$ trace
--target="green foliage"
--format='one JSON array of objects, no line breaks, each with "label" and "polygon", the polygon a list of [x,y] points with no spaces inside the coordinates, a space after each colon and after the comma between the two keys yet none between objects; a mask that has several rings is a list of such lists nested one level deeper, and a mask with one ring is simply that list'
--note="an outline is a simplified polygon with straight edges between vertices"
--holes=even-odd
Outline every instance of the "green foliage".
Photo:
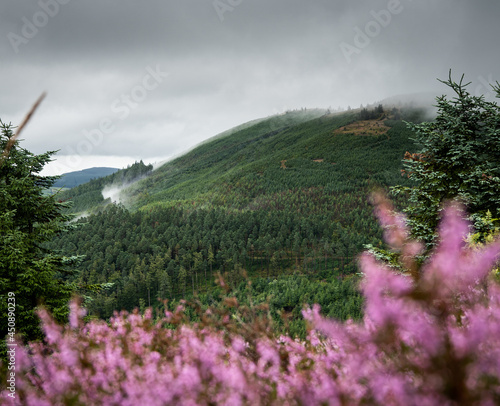
[{"label": "green foliage", "polygon": [[[326,271],[334,271],[339,276],[356,271],[349,261],[367,240],[349,226],[350,222],[357,224],[358,229],[369,231],[370,220],[361,221],[364,214],[369,215],[371,209],[363,202],[356,200],[352,204],[364,204],[368,207],[360,211],[352,209],[350,214],[334,211],[340,207],[341,197],[319,193],[304,196],[300,200],[292,193],[286,207],[271,212],[262,210],[229,213],[222,208],[189,210],[185,208],[157,208],[133,213],[120,206],[110,205],[103,212],[78,220],[82,226],[50,243],[52,248],[85,256],[80,265],[79,284],[86,285],[113,283],[111,287],[94,295],[94,300],[88,303],[88,309],[108,318],[115,309],[132,309],[138,306],[140,297],[155,305],[159,299],[181,298],[196,292],[205,292],[213,289],[215,272],[221,271],[229,274],[228,279],[232,285],[240,282],[244,268],[250,277],[264,276],[273,278],[298,268],[312,277],[320,277]],[[328,202],[321,211],[297,215],[297,211],[309,197],[310,204],[320,198]],[[373,227],[372,234],[379,231]]]},{"label": "green foliage", "polygon": [[185,314],[191,323],[204,322],[208,308],[210,313],[215,315],[225,308],[225,313],[238,322],[239,327],[255,318],[249,318],[238,310],[244,309],[261,310],[260,314],[264,316],[271,325],[273,334],[277,335],[284,334],[302,339],[306,338],[307,327],[301,311],[317,303],[321,306],[321,314],[340,321],[353,320],[361,320],[364,301],[358,286],[360,281],[359,276],[351,275],[342,278],[331,273],[323,279],[318,279],[303,275],[282,275],[271,280],[260,277],[251,280],[245,278],[234,288],[228,285],[227,280],[219,276],[218,281],[219,285],[215,287],[210,291],[179,300],[175,299],[164,303],[156,309],[158,314],[163,314],[162,308],[173,311],[180,305],[187,304]]},{"label": "green foliage", "polygon": [[[16,141],[5,158],[0,161],[0,331],[3,347],[7,329],[7,296],[9,292],[15,293],[15,322],[16,332],[26,340],[42,339],[38,318],[35,313],[37,307],[43,305],[49,309],[60,322],[67,322],[68,310],[68,302],[76,288],[75,284],[69,282],[70,273],[67,267],[78,260],[78,257],[65,257],[46,248],[45,244],[64,231],[71,228],[68,224],[69,216],[63,213],[66,204],[57,201],[55,196],[45,195],[44,190],[52,185],[56,178],[38,175],[54,152],[35,155],[20,147]],[[0,151],[4,151],[12,137],[12,126],[0,122],[1,129],[0,142]]]},{"label": "green foliage", "polygon": [[[496,218],[492,218],[491,212],[487,211],[486,216],[482,217],[476,215],[474,219],[476,224],[481,224],[480,231],[473,234],[469,236],[468,241],[469,246],[473,247],[477,249],[482,248],[486,244],[491,244],[494,240],[500,236],[500,219]],[[492,273],[499,283],[500,281],[500,265],[494,269]]]},{"label": "green foliage", "polygon": [[[409,193],[409,207],[405,210],[409,217],[409,224],[414,236],[425,242],[429,247],[434,245],[436,228],[443,202],[457,198],[466,204],[472,220],[482,218],[489,211],[497,218],[500,213],[500,107],[497,103],[485,101],[483,96],[473,96],[465,89],[470,83],[463,83],[463,76],[458,84],[451,79],[451,70],[448,81],[441,81],[456,93],[456,97],[450,100],[443,96],[437,98],[438,115],[434,121],[421,124],[410,124],[410,129],[416,133],[416,140],[421,146],[421,150],[417,153],[405,155],[405,173],[409,179],[416,181],[416,186],[394,188],[395,193]],[[489,230],[481,230],[481,222],[476,220],[475,225],[482,233]],[[493,88],[500,95],[500,85]]]},{"label": "green foliage", "polygon": [[285,276],[269,281],[263,278],[256,279],[251,284],[243,283],[233,294],[238,298],[239,302],[249,305],[267,303],[277,331],[295,337],[305,338],[306,324],[301,313],[304,306],[320,305],[323,315],[342,321],[350,320],[361,320],[363,299],[358,289],[359,278],[353,275],[342,278],[332,274],[324,279],[317,279],[299,275]]}]

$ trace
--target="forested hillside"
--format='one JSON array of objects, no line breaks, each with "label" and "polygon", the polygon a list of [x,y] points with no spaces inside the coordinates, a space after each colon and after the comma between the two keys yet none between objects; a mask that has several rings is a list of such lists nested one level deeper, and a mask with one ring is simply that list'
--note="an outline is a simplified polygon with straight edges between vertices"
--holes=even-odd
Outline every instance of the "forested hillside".
[{"label": "forested hillside", "polygon": [[[70,212],[77,213],[87,212],[87,210],[95,212],[100,210],[114,201],[111,197],[106,195],[106,190],[118,190],[151,173],[153,165],[146,165],[141,161],[135,163],[128,168],[116,171],[112,174],[107,176],[98,178],[77,186],[68,191],[58,192],[58,198],[63,201],[71,201],[71,207]],[[117,198],[116,192],[113,197]]]},{"label": "forested hillside", "polygon": [[[246,276],[258,287],[258,301],[271,300],[274,312],[287,311],[298,317],[303,303],[325,303],[325,313],[341,319],[361,317],[361,300],[356,288],[356,257],[365,244],[380,245],[381,233],[367,198],[373,188],[405,183],[405,178],[401,177],[401,160],[405,152],[413,149],[411,134],[402,120],[394,120],[394,114],[413,121],[420,120],[419,111],[379,112],[376,119],[359,121],[359,112],[332,114],[304,111],[292,112],[268,119],[216,138],[153,171],[141,163],[106,178],[98,179],[64,193],[61,198],[74,200],[74,212],[95,211],[79,221],[80,227],[52,243],[52,247],[86,257],[79,267],[81,284],[111,283],[112,286],[93,297],[88,306],[92,313],[108,318],[114,310],[158,305],[157,299],[177,300],[197,294],[205,304],[217,299],[215,276],[219,272],[225,276],[226,282],[247,294]],[[101,193],[106,186],[120,187],[138,176],[145,177],[120,191],[123,204],[108,205]],[[364,131],[350,130],[355,123],[364,125]],[[321,289],[327,294],[322,300],[317,294]]]}]

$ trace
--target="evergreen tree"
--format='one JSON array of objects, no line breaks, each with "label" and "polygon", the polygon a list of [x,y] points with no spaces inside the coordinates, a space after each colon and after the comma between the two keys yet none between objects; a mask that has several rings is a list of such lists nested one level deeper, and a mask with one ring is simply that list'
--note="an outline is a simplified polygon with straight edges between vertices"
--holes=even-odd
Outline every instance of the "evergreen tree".
[{"label": "evergreen tree", "polygon": [[[475,222],[475,226],[481,229],[482,225],[480,219],[487,216],[488,211],[496,218],[500,213],[500,107],[497,103],[485,101],[484,96],[473,96],[465,89],[470,83],[463,83],[464,76],[458,84],[451,79],[451,70],[449,79],[441,82],[447,85],[456,93],[456,97],[450,100],[443,96],[437,98],[438,115],[434,121],[420,124],[411,124],[410,128],[415,132],[417,141],[423,146],[419,153],[405,153],[405,167],[404,173],[418,184],[413,187],[399,187],[393,188],[394,193],[409,192],[409,207],[405,210],[409,217],[409,225],[415,236],[425,242],[429,247],[433,245],[441,208],[444,201],[457,198],[467,205],[468,211]],[[500,98],[500,84],[492,87]]]},{"label": "evergreen tree", "polygon": [[62,211],[68,204],[59,202],[54,197],[44,192],[56,181],[57,177],[40,176],[40,173],[54,152],[35,155],[19,146],[19,142],[13,134],[11,125],[0,122],[0,151],[4,151],[0,164],[0,332],[2,353],[5,349],[4,345],[7,332],[7,296],[15,296],[15,324],[16,334],[20,334],[24,340],[35,340],[43,338],[36,311],[39,306],[43,305],[61,322],[66,322],[68,315],[68,302],[76,288],[75,284],[68,281],[70,275],[66,267],[77,261],[77,257],[69,258],[47,249],[44,244],[58,234],[70,228],[67,222],[69,218]]}]

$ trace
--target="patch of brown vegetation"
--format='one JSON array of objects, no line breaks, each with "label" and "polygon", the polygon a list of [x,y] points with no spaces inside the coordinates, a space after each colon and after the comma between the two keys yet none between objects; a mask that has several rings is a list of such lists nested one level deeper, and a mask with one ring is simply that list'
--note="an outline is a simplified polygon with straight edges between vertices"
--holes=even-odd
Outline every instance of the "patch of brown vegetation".
[{"label": "patch of brown vegetation", "polygon": [[324,159],[315,159],[312,161],[317,162],[324,162]]},{"label": "patch of brown vegetation", "polygon": [[385,134],[391,128],[386,126],[382,120],[365,120],[361,121],[357,121],[353,123],[346,126],[341,127],[333,131],[333,134],[345,134],[347,133],[355,135],[369,136],[373,136]]}]

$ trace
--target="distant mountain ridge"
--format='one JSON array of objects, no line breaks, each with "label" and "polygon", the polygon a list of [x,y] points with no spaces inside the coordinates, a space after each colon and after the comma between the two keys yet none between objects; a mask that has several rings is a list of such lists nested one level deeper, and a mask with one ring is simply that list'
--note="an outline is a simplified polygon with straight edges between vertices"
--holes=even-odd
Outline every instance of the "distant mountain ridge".
[{"label": "distant mountain ridge", "polygon": [[104,177],[112,174],[118,171],[118,168],[102,167],[94,167],[79,171],[75,171],[66,173],[62,175],[60,179],[55,182],[54,187],[63,188],[72,188],[88,182],[93,179]]}]

